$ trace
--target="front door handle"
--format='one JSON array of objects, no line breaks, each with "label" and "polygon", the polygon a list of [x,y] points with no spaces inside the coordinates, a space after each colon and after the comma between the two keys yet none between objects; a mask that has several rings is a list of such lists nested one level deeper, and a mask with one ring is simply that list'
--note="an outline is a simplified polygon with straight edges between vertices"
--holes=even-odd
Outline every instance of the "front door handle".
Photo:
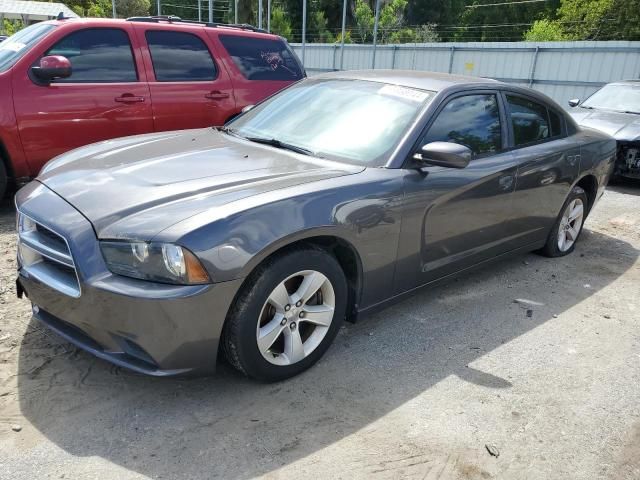
[{"label": "front door handle", "polygon": [[205,94],[205,98],[212,100],[226,99],[230,97],[230,94],[216,90],[215,91],[211,91],[210,93]]},{"label": "front door handle", "polygon": [[123,94],[122,96],[118,97],[117,96],[114,100],[119,103],[140,103],[145,101],[145,97],[141,96],[136,96],[132,94]]}]

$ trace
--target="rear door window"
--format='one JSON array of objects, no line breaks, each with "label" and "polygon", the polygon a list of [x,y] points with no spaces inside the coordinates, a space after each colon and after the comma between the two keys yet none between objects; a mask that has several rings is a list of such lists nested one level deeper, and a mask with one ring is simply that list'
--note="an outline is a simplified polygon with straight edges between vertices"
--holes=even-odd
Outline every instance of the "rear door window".
[{"label": "rear door window", "polygon": [[62,79],[56,79],[54,83],[109,83],[134,82],[138,80],[134,59],[128,34],[120,29],[95,28],[82,30],[69,34],[51,48],[45,55],[60,55],[69,59],[72,66],[72,76]]},{"label": "rear door window", "polygon": [[551,132],[547,108],[543,105],[523,97],[517,96],[506,95],[513,130],[515,146],[521,146],[541,142],[551,137]]},{"label": "rear door window", "polygon": [[260,38],[231,35],[220,35],[219,39],[237,67],[247,80],[267,80],[294,81],[302,79],[304,75],[296,57],[284,41],[265,38]]},{"label": "rear door window", "polygon": [[211,81],[217,77],[217,69],[210,52],[203,40],[194,34],[182,32],[155,30],[148,30],[145,35],[151,54],[156,81],[163,82]]}]

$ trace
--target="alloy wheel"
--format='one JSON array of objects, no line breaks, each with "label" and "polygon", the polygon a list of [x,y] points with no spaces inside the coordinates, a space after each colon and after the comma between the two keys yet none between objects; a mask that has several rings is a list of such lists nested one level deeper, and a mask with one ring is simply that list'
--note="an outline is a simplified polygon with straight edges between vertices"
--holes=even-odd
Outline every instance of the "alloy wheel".
[{"label": "alloy wheel", "polygon": [[558,249],[562,252],[568,251],[574,244],[577,239],[581,229],[584,216],[584,206],[583,201],[579,198],[575,198],[566,207],[560,222],[557,241]]},{"label": "alloy wheel", "polygon": [[327,333],[333,320],[335,308],[335,294],[332,284],[324,274],[314,270],[304,270],[290,276],[276,286],[267,299],[262,309],[257,323],[256,336],[258,348],[264,358],[272,364],[283,366],[295,364],[310,355],[319,345]]}]

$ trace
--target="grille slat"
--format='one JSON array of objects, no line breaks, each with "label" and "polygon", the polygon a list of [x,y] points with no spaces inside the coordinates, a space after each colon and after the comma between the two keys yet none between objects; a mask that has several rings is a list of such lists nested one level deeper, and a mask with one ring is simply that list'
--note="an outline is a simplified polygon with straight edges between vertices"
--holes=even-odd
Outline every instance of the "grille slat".
[{"label": "grille slat", "polygon": [[74,261],[66,239],[49,228],[18,211],[18,258],[21,268],[28,274],[50,287],[70,296],[80,297],[80,287]]}]

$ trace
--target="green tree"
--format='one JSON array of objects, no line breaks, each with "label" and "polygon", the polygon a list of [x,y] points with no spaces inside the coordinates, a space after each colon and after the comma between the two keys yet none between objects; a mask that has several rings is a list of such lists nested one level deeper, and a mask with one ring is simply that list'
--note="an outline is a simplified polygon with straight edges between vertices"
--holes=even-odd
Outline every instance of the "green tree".
[{"label": "green tree", "polygon": [[525,32],[524,39],[527,41],[556,41],[567,40],[567,36],[564,32],[560,23],[552,20],[543,19],[535,22],[529,31]]},{"label": "green tree", "polygon": [[292,29],[290,21],[286,14],[285,10],[280,6],[273,6],[271,13],[271,31],[289,40],[292,38]]},{"label": "green tree", "polygon": [[116,0],[116,10],[118,17],[123,18],[127,18],[135,16],[148,16],[150,12],[150,0]]}]

